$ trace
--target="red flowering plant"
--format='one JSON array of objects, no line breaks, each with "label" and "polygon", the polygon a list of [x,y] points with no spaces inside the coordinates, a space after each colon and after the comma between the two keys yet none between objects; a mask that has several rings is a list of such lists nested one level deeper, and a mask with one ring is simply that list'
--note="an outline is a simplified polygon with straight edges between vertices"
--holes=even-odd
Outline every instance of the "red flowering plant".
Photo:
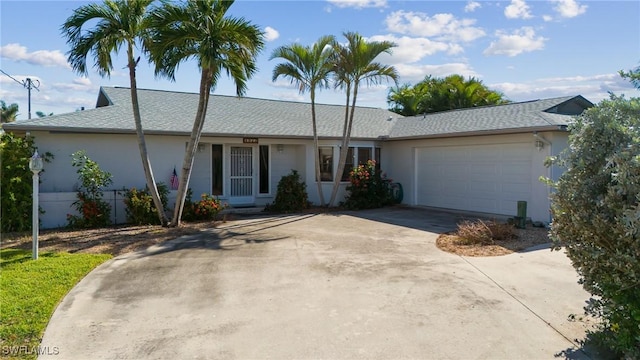
[{"label": "red flowering plant", "polygon": [[103,190],[112,183],[112,177],[110,173],[102,170],[97,163],[89,158],[84,151],[78,151],[72,154],[72,166],[77,167],[77,173],[79,177],[80,183],[77,187],[77,200],[71,204],[75,209],[78,215],[67,214],[68,227],[73,228],[95,228],[107,226],[111,224],[110,216],[111,212],[111,205],[103,199]]},{"label": "red flowering plant", "polygon": [[394,200],[392,195],[391,188],[392,179],[385,177],[387,175],[376,169],[376,162],[373,160],[369,160],[365,163],[353,168],[350,174],[349,179],[350,183],[347,187],[348,194],[343,205],[347,208],[352,209],[369,209],[382,207],[393,204]]},{"label": "red flowering plant", "polygon": [[185,203],[183,219],[188,220],[216,220],[219,213],[229,206],[227,204],[222,202],[216,197],[205,193],[201,195],[201,200],[194,202],[191,201],[191,189],[189,189]]}]

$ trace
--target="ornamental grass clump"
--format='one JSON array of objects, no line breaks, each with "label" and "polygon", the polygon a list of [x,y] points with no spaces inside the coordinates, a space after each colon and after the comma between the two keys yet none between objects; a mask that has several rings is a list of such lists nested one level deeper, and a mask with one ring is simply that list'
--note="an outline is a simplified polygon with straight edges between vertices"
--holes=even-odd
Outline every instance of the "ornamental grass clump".
[{"label": "ornamental grass clump", "polygon": [[517,237],[514,226],[510,224],[500,223],[494,220],[488,221],[479,220],[471,221],[466,220],[459,224],[458,227],[454,234],[460,239],[459,243],[466,245],[490,245],[495,243],[496,241],[509,240],[513,239]]},{"label": "ornamental grass clump", "polygon": [[390,205],[394,203],[394,199],[391,190],[392,179],[387,178],[385,174],[376,169],[376,162],[373,160],[368,160],[366,164],[362,164],[354,168],[350,173],[349,179],[350,183],[347,187],[348,194],[343,205],[349,209],[367,209],[378,208]]}]

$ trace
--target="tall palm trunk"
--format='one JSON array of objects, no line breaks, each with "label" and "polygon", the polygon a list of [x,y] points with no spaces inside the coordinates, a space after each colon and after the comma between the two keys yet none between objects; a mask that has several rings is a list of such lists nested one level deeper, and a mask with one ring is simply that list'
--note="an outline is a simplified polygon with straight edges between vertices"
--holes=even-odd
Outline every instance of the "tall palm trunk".
[{"label": "tall palm trunk", "polygon": [[320,203],[323,208],[326,205],[323,193],[323,188],[321,178],[320,164],[319,155],[319,142],[317,130],[316,112],[315,105],[315,89],[311,88],[310,94],[311,100],[312,124],[313,129],[314,145],[315,167],[315,178],[318,190],[318,194],[320,199]]},{"label": "tall palm trunk", "polygon": [[181,169],[180,180],[174,210],[173,217],[170,226],[180,226],[181,219],[192,168],[197,148],[204,123],[209,99],[212,81],[212,72],[208,68],[203,68],[201,74],[199,102],[190,138],[185,153],[183,164]]},{"label": "tall palm trunk", "polygon": [[139,107],[139,102],[137,94],[136,67],[136,63],[133,56],[133,44],[129,42],[127,51],[128,55],[130,82],[130,87],[135,126],[138,142],[146,183],[156,208],[160,223],[165,227],[167,223],[167,218],[159,194],[154,177],[146,145],[146,142],[142,126],[141,117]]},{"label": "tall palm trunk", "polygon": [[[350,134],[351,122],[349,114],[350,112],[350,104],[351,86],[347,84],[346,89],[346,94],[345,119],[343,127],[343,134],[342,143],[339,154],[339,158],[338,167],[334,181],[331,198],[330,199],[329,206],[334,206],[339,189],[343,172],[346,164],[346,158],[348,153],[348,149],[349,141],[348,134]],[[355,100],[354,103],[355,106]]]}]

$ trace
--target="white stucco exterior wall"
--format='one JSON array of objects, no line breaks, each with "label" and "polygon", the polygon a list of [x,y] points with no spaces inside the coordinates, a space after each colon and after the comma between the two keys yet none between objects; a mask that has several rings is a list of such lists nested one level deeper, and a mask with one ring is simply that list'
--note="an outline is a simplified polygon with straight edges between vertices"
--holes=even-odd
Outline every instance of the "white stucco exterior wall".
[{"label": "white stucco exterior wall", "polygon": [[[133,187],[144,188],[146,184],[142,168],[136,136],[132,134],[88,134],[33,132],[39,151],[55,154],[52,162],[45,164],[45,170],[42,174],[40,204],[46,212],[41,218],[43,228],[65,227],[67,214],[77,215],[71,206],[76,199],[75,191],[78,181],[76,170],[71,164],[71,153],[80,150],[85,150],[90,158],[98,163],[103,170],[112,173],[113,183],[105,192],[104,199],[112,205],[112,219],[114,223],[125,223],[125,208],[120,190]],[[195,155],[189,186],[193,192],[193,199],[197,200],[202,193],[212,193],[212,175],[211,144],[223,144],[223,195],[219,197],[224,201],[228,200],[230,191],[228,154],[232,146],[250,146],[254,148],[255,180],[255,205],[260,206],[273,202],[275,197],[279,180],[293,169],[297,170],[307,185],[309,200],[316,205],[320,203],[315,180],[315,153],[312,140],[296,139],[278,139],[260,138],[258,144],[244,144],[241,138],[201,137],[200,149]],[[168,185],[174,169],[180,174],[187,140],[186,136],[145,135],[156,182],[163,182]],[[268,146],[270,153],[270,191],[267,195],[259,193],[257,168],[259,149],[262,145]],[[321,142],[321,146],[331,146],[334,151],[334,174],[337,170],[340,140],[327,140]],[[375,148],[374,141],[354,141],[350,146]],[[326,202],[330,198],[333,182],[323,182],[323,189]],[[343,201],[347,183],[342,182],[337,202]],[[170,191],[170,209],[175,201],[176,191]]]},{"label": "white stucco exterior wall", "polygon": [[[98,163],[103,170],[111,172],[113,176],[113,184],[105,193],[105,198],[114,208],[112,216],[115,223],[125,222],[125,208],[118,190],[132,187],[143,188],[145,184],[136,136],[132,134],[86,134],[35,132],[36,143],[41,152],[52,152],[55,157],[52,162],[46,164],[42,177],[40,203],[46,213],[42,218],[44,228],[66,226],[66,215],[74,212],[70,205],[75,199],[75,189],[78,179],[75,168],[71,166],[71,153],[80,150],[86,150],[89,157]],[[404,191],[403,203],[416,206],[416,149],[433,146],[449,146],[515,143],[523,143],[531,149],[531,198],[525,199],[528,203],[528,216],[535,221],[549,222],[549,188],[539,180],[540,175],[557,180],[563,170],[557,167],[547,168],[543,164],[546,157],[559,154],[567,145],[567,132],[547,132],[537,134],[547,142],[541,152],[536,149],[533,133],[411,140],[377,142],[373,141],[353,141],[349,146],[356,147],[381,148],[381,167],[393,181],[401,183]],[[211,193],[212,183],[211,144],[222,144],[224,156],[224,193],[220,198],[225,201],[230,193],[228,157],[230,146],[253,146],[256,165],[260,146],[267,145],[270,152],[270,194],[259,194],[257,172],[255,179],[255,204],[261,206],[274,201],[279,180],[293,169],[297,170],[307,185],[309,200],[316,205],[320,203],[315,180],[315,152],[312,140],[300,139],[276,139],[260,138],[258,144],[243,144],[243,138],[202,137],[201,150],[196,154],[190,184],[195,201],[203,193]],[[174,167],[180,174],[187,136],[169,136],[147,135],[146,139],[156,181],[168,184]],[[340,140],[321,140],[320,145],[332,147],[334,158],[334,175],[338,168]],[[333,182],[322,182],[325,201],[330,199]],[[344,199],[347,182],[342,182],[338,196],[338,203]],[[170,193],[170,207],[175,199],[175,190]]]}]

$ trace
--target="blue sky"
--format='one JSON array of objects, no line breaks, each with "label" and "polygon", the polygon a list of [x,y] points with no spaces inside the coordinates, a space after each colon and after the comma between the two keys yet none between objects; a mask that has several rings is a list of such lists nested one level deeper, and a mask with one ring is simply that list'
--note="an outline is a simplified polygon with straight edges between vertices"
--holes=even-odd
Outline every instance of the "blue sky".
[{"label": "blue sky", "polygon": [[[566,0],[544,1],[403,1],[381,0],[255,1],[239,0],[230,8],[230,15],[243,17],[264,29],[268,41],[258,60],[259,71],[249,82],[246,96],[308,102],[308,94],[300,94],[286,81],[271,82],[271,73],[278,60],[268,60],[273,48],[297,42],[308,46],[322,35],[335,35],[340,40],[344,31],[355,31],[372,40],[390,40],[397,44],[392,56],[381,57],[379,61],[396,66],[400,75],[400,83],[414,84],[428,75],[440,77],[452,74],[477,77],[491,88],[503,92],[509,100],[516,101],[580,94],[595,102],[607,97],[607,91],[639,97],[638,91],[617,75],[617,70],[634,68],[640,65],[640,1],[586,1]],[[0,1],[0,69],[20,81],[29,77],[39,83],[39,91],[32,90],[32,117],[38,111],[59,114],[94,107],[99,86],[129,86],[128,74],[122,69],[126,63],[123,53],[114,60],[115,70],[110,79],[101,77],[92,69],[86,77],[73,72],[66,62],[67,45],[59,30],[61,25],[83,1]],[[142,60],[138,70],[138,86],[142,88],[198,92],[199,72],[194,62],[183,63],[176,76],[176,82],[155,78],[151,67]],[[0,98],[8,104],[18,103],[20,107],[19,119],[27,119],[27,89],[0,73]],[[391,83],[361,90],[357,105],[387,108],[386,97]],[[344,104],[344,93],[329,88],[318,95],[318,103]],[[228,79],[222,78],[214,94],[234,95],[234,87]]]}]

